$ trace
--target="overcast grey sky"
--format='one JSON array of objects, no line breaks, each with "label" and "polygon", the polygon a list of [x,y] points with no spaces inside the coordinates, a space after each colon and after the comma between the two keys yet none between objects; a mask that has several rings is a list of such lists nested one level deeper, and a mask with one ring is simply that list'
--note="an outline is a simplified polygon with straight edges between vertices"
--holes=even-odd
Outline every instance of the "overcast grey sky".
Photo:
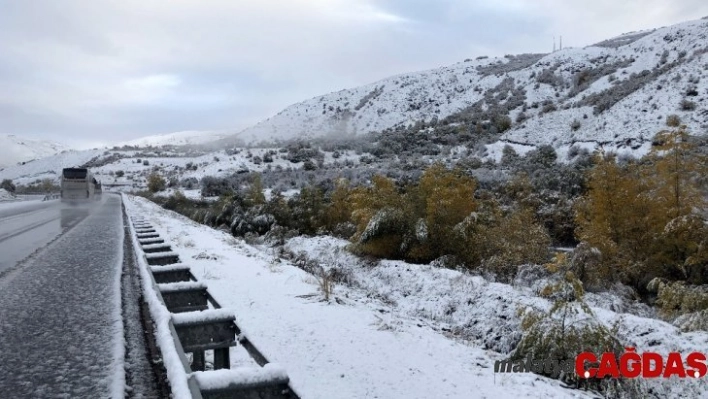
[{"label": "overcast grey sky", "polygon": [[551,51],[553,36],[563,35],[565,46],[585,46],[627,31],[659,27],[708,15],[708,2],[701,0],[369,0],[0,0],[0,133],[65,142],[110,143],[148,135],[183,130],[238,130],[268,117],[291,104],[321,94],[372,82],[395,74],[443,66],[475,56]]}]

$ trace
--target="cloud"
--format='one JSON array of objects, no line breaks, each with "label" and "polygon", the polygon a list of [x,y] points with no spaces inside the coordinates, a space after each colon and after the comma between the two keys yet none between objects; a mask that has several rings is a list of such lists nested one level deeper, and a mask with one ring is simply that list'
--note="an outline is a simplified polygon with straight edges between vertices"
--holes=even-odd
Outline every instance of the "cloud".
[{"label": "cloud", "polygon": [[129,86],[140,88],[149,89],[171,88],[172,87],[178,86],[181,82],[180,78],[177,76],[169,74],[154,74],[135,79],[128,79],[125,83]]},{"label": "cloud", "polygon": [[153,74],[137,78],[130,78],[125,80],[117,87],[112,88],[117,95],[117,100],[121,100],[126,101],[130,104],[149,104],[168,100],[168,96],[174,95],[177,87],[181,84],[181,80],[178,76],[170,74]]},{"label": "cloud", "polygon": [[345,20],[369,22],[379,22],[395,24],[400,24],[413,22],[409,19],[401,16],[384,10],[370,3],[352,5],[342,10],[337,10],[332,13],[339,19],[337,20]]},{"label": "cloud", "polygon": [[241,128],[268,117],[292,103],[321,94],[370,82],[395,74],[446,65],[472,56],[527,52],[551,51],[552,36],[563,35],[566,45],[584,46],[626,31],[666,25],[708,14],[708,4],[694,0],[679,0],[669,3],[658,0],[580,0],[572,2],[556,0],[321,0],[107,0],[99,2],[87,0],[34,0],[30,2],[0,0],[0,132],[31,136],[50,135],[92,138],[105,133],[106,140],[127,140],[144,135],[194,129],[215,130]]}]

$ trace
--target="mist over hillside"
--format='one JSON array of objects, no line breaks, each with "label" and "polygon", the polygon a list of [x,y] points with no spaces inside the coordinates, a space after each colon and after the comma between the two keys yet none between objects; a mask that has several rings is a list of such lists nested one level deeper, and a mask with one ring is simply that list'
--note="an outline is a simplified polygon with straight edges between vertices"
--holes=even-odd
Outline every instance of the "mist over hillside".
[{"label": "mist over hillside", "polygon": [[222,131],[181,131],[177,132],[153,135],[127,141],[116,144],[118,146],[127,146],[144,147],[168,145],[197,145],[216,141],[230,135],[230,133]]}]

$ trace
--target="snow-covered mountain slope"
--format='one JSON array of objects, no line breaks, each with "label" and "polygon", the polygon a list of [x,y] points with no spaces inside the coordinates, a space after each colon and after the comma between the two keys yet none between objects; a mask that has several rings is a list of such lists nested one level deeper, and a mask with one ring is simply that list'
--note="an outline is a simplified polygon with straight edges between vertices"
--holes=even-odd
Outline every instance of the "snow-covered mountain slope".
[{"label": "snow-covered mountain slope", "polygon": [[101,150],[84,150],[82,151],[67,151],[39,159],[26,162],[22,164],[15,165],[4,168],[0,168],[0,179],[11,179],[17,184],[29,184],[38,180],[47,179],[58,181],[62,168],[80,166],[104,152]]},{"label": "snow-covered mountain slope", "polygon": [[20,137],[13,135],[0,135],[0,168],[9,166],[24,162],[46,157],[68,150],[67,146],[55,142],[39,140],[33,140]]},{"label": "snow-covered mountain slope", "polygon": [[470,116],[465,122],[472,126],[490,116],[471,113],[474,109],[482,111],[492,109],[511,118],[512,123],[502,140],[533,145],[552,143],[557,145],[586,141],[625,143],[632,147],[651,137],[664,126],[666,114],[677,114],[694,134],[704,134],[708,129],[708,20],[702,19],[653,30],[622,35],[585,48],[569,48],[546,55],[528,54],[498,58],[479,57],[438,69],[399,75],[363,86],[331,93],[290,106],[278,114],[243,131],[236,136],[248,142],[336,135],[353,135],[409,125],[421,120],[428,122],[462,114]]},{"label": "snow-covered mountain slope", "polygon": [[151,146],[174,145],[195,145],[215,141],[223,138],[229,135],[231,133],[215,131],[181,131],[172,133],[155,135],[148,136],[117,144],[117,146],[131,146],[144,147]]}]

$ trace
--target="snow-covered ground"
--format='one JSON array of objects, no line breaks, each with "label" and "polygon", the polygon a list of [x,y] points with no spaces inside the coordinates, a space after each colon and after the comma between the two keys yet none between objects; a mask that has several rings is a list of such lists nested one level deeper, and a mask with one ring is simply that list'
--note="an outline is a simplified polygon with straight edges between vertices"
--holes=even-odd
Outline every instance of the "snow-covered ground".
[{"label": "snow-covered ground", "polygon": [[[129,213],[146,218],[190,267],[193,274],[208,285],[209,289],[223,306],[234,311],[240,326],[268,359],[284,367],[291,379],[292,385],[304,398],[389,398],[549,397],[579,397],[586,393],[561,387],[557,381],[530,374],[505,375],[492,373],[494,361],[508,356],[510,342],[520,334],[517,309],[527,307],[547,310],[551,303],[535,295],[532,288],[490,282],[482,278],[430,265],[414,265],[398,261],[380,261],[374,268],[346,251],[347,241],[326,237],[299,237],[289,240],[285,248],[293,253],[303,252],[326,268],[337,267],[349,274],[349,285],[335,285],[330,300],[325,300],[317,278],[273,255],[270,249],[250,246],[226,233],[201,225],[139,197],[131,197],[126,202]],[[704,332],[683,333],[670,324],[656,319],[622,312],[619,297],[589,294],[586,299],[601,322],[609,327],[617,325],[619,337],[625,345],[636,347],[638,352],[650,351],[659,353],[704,351],[708,344],[708,335]],[[708,397],[708,380],[698,380],[642,380],[640,384],[660,397]]]},{"label": "snow-covered ground", "polygon": [[[337,267],[349,272],[354,283],[362,291],[365,298],[377,298],[394,305],[391,310],[400,319],[409,319],[439,330],[458,331],[465,338],[471,338],[473,343],[508,353],[511,349],[508,342],[521,332],[517,312],[519,308],[550,309],[550,301],[535,295],[543,281],[525,282],[518,278],[514,286],[491,282],[479,277],[430,265],[414,265],[399,261],[382,260],[373,268],[346,251],[349,241],[327,237],[295,237],[285,247],[294,252],[303,251],[312,259],[327,267]],[[647,307],[621,299],[609,293],[595,294],[587,293],[585,299],[596,317],[608,328],[618,327],[618,336],[625,346],[636,348],[637,352],[656,352],[665,355],[672,351],[687,354],[693,352],[705,352],[708,347],[708,333],[702,331],[685,333],[671,324],[649,317],[640,317],[652,313]],[[654,392],[659,397],[708,397],[708,378],[699,380],[657,379],[640,381],[646,391]]]},{"label": "snow-covered ground", "polygon": [[493,375],[493,362],[501,356],[472,343],[454,339],[435,329],[431,323],[402,315],[391,305],[379,300],[365,298],[362,293],[350,288],[337,287],[332,301],[324,301],[314,277],[287,262],[283,262],[225,233],[195,223],[139,197],[129,197],[126,203],[129,214],[147,219],[180,256],[200,281],[205,282],[216,299],[226,308],[234,311],[239,325],[249,338],[270,361],[279,364],[287,371],[294,389],[304,398],[388,398],[553,397],[586,397],[585,392],[564,389],[559,382],[531,374],[515,375]]}]

